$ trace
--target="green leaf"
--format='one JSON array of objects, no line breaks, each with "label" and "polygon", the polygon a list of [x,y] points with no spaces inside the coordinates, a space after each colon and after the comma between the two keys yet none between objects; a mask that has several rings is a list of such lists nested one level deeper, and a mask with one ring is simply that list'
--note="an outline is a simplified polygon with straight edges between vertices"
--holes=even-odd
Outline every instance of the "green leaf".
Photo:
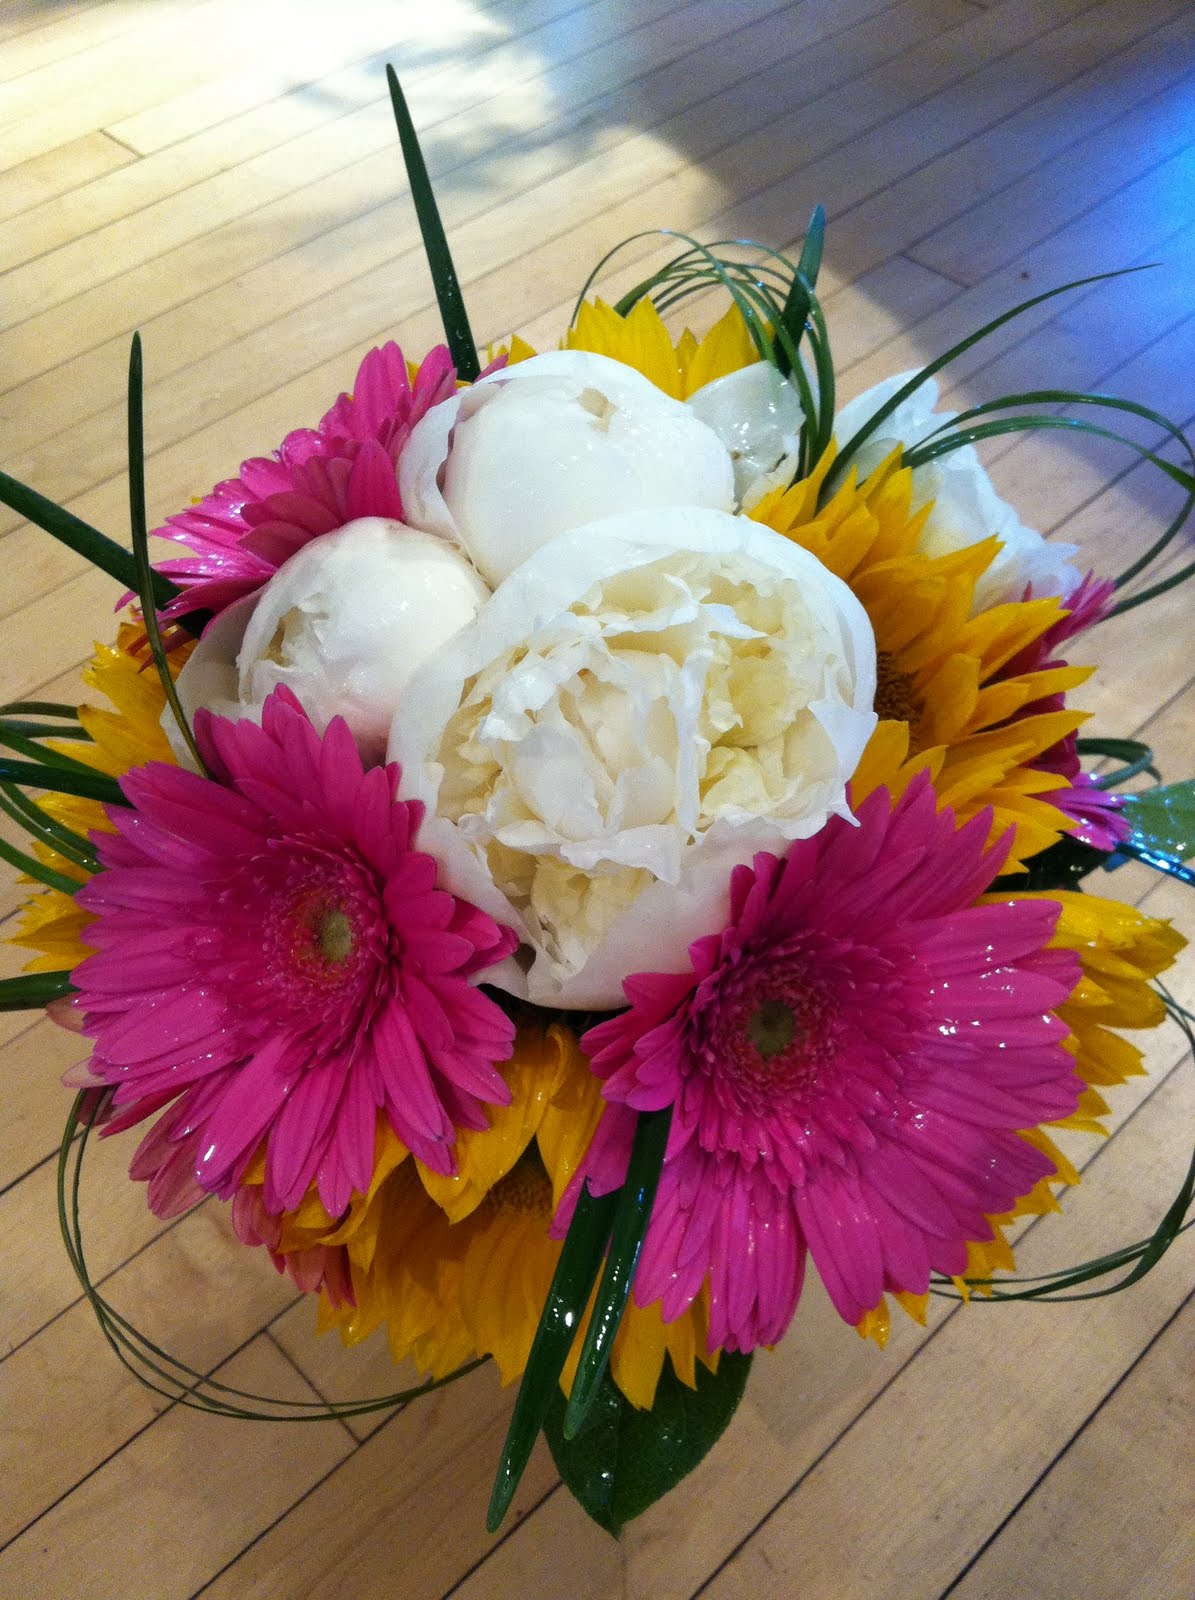
[{"label": "green leaf", "polygon": [[394,68],[387,63],[386,75],[405,165],[447,343],[458,377],[467,382],[474,382],[480,374],[480,366],[462,295],[415,128]]},{"label": "green leaf", "polygon": [[98,772],[77,771],[63,767],[0,758],[0,782],[15,784],[19,786],[95,799],[107,804],[129,804],[116,781]]},{"label": "green leaf", "polygon": [[826,215],[823,205],[817,204],[813,211],[800,256],[797,269],[781,314],[780,324],[790,335],[794,355],[791,359],[786,349],[777,354],[776,366],[785,377],[791,372],[795,353],[806,326],[820,269],[824,245]]},{"label": "green leaf", "polygon": [[716,1374],[697,1363],[697,1389],[691,1389],[677,1378],[668,1359],[662,1371],[651,1410],[635,1409],[605,1373],[583,1429],[574,1439],[564,1434],[565,1401],[557,1390],[545,1419],[544,1431],[560,1476],[590,1517],[616,1537],[624,1525],[654,1504],[698,1465],[726,1428],[743,1395],[752,1360],[750,1355],[722,1352]]},{"label": "green leaf", "polygon": [[[137,588],[136,563],[131,552],[74,515],[6,474],[0,472],[0,501],[46,531],[94,565],[114,578],[125,588],[133,590]],[[164,575],[154,574],[154,593],[156,605],[163,607],[181,591]]]},{"label": "green leaf", "polygon": [[673,1109],[669,1108],[639,1114],[625,1180],[614,1216],[606,1263],[585,1338],[564,1422],[565,1435],[572,1438],[579,1430],[601,1382],[624,1313],[643,1241],[649,1224],[666,1151]]},{"label": "green leaf", "polygon": [[43,1008],[52,1001],[74,992],[69,973],[64,971],[31,973],[0,981],[0,1011],[7,1011]]},{"label": "green leaf", "polygon": [[1195,856],[1195,779],[1158,787],[1125,796],[1123,810],[1134,827],[1134,841],[1149,850],[1178,858],[1182,862]]},{"label": "green leaf", "polygon": [[30,739],[54,738],[82,742],[92,742],[91,737],[83,728],[76,724],[62,724],[47,722],[40,722],[18,718],[4,718],[0,725],[5,731]]},{"label": "green leaf", "polygon": [[170,710],[200,772],[206,773],[206,767],[179,699],[162,640],[157,616],[154,586],[155,574],[150,563],[146,511],[142,399],[143,395],[142,348],[139,332],[134,332],[130,349],[127,398],[128,462],[131,539],[136,572],[136,588],[141,606],[148,645]]},{"label": "green leaf", "polygon": [[599,1270],[616,1207],[617,1192],[595,1198],[584,1183],[539,1321],[512,1415],[487,1514],[487,1529],[495,1532],[510,1505],[552,1400]]}]

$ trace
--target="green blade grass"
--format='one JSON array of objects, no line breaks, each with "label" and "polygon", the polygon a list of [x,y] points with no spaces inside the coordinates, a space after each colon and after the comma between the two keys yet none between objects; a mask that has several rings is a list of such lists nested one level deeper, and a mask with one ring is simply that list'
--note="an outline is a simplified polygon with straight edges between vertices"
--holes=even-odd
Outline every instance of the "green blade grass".
[{"label": "green blade grass", "polygon": [[599,1270],[616,1208],[617,1192],[595,1199],[584,1182],[541,1315],[512,1415],[487,1514],[487,1529],[496,1532],[512,1501],[545,1418]]},{"label": "green blade grass", "polygon": [[92,742],[89,734],[78,725],[48,723],[16,718],[4,718],[0,725],[3,729],[28,739],[54,738],[82,742]]},{"label": "green blade grass", "polygon": [[0,838],[0,859],[6,862],[27,877],[47,887],[72,896],[81,886],[78,881],[58,872]]},{"label": "green blade grass", "polygon": [[322,1422],[347,1419],[393,1409],[459,1379],[484,1364],[482,1359],[471,1361],[444,1377],[387,1395],[340,1402],[295,1400],[248,1391],[223,1383],[173,1356],[145,1336],[104,1298],[93,1281],[84,1250],[80,1198],[84,1159],[90,1137],[109,1097],[89,1090],[77,1096],[65,1125],[57,1162],[57,1198],[60,1229],[71,1265],[104,1335],[118,1359],[147,1389],[186,1407],[233,1419],[293,1422]]},{"label": "green blade grass", "polygon": [[101,803],[125,805],[129,803],[115,780],[102,774],[84,769],[79,771],[37,762],[23,762],[0,757],[0,783],[10,783],[20,787],[67,794],[100,801]]},{"label": "green blade grass", "polygon": [[79,710],[77,706],[59,702],[32,700],[22,700],[0,705],[0,718],[27,716],[59,718],[68,722],[79,722]]},{"label": "green blade grass", "polygon": [[135,332],[131,341],[127,392],[128,469],[131,536],[136,576],[135,586],[141,606],[148,645],[170,710],[200,772],[206,774],[206,768],[178,696],[161,636],[156,610],[153,569],[150,562],[146,510],[144,463],[142,346],[139,332]]},{"label": "green blade grass", "polygon": [[480,374],[480,366],[460,287],[413,121],[393,66],[387,63],[386,72],[388,87],[413,200],[442,321],[446,342],[459,378],[473,383]]},{"label": "green blade grass", "polygon": [[564,1438],[571,1440],[579,1433],[600,1386],[625,1309],[652,1212],[666,1150],[672,1115],[671,1107],[639,1115],[626,1176],[612,1224],[610,1246],[563,1423]]},{"label": "green blade grass", "polygon": [[780,323],[791,336],[794,354],[791,358],[787,350],[781,352],[776,363],[783,376],[791,372],[796,349],[805,330],[821,265],[824,246],[826,215],[824,207],[819,204],[814,208],[788,296],[781,312]]},{"label": "green blade grass", "polygon": [[822,487],[820,503],[825,504],[839,484],[858,450],[904,402],[924,384],[953,361],[1010,322],[1040,305],[1077,289],[1149,269],[1141,266],[1097,274],[1062,284],[1019,303],[982,326],[922,368],[865,422],[841,449]]},{"label": "green blade grass", "polygon": [[[30,760],[65,770],[90,773],[95,769],[61,752],[49,749],[32,738],[21,732],[9,721],[0,721],[0,745]],[[56,729],[51,729],[51,736],[59,737]]]},{"label": "green blade grass", "polygon": [[1150,747],[1138,740],[1101,737],[1084,737],[1076,740],[1076,752],[1081,756],[1111,757],[1122,762],[1121,766],[1112,772],[1093,777],[1094,784],[1101,789],[1112,789],[1144,773],[1161,783],[1161,773],[1154,763],[1154,752]]},{"label": "green blade grass", "polygon": [[[1195,1195],[1195,1150],[1177,1193],[1151,1236],[1073,1267],[1035,1276],[1011,1276],[1003,1279],[983,1278],[966,1279],[968,1290],[979,1289],[985,1292],[972,1304],[984,1304],[1024,1300],[1063,1303],[1095,1299],[1118,1293],[1140,1281],[1157,1264],[1179,1236],[1194,1224],[1188,1217]],[[1187,1012],[1161,984],[1157,986],[1170,1017],[1181,1029],[1191,1050],[1195,1052],[1195,1036]],[[931,1277],[930,1292],[940,1297],[959,1299],[964,1297],[949,1278]],[[1122,1277],[1093,1289],[1084,1286],[1113,1276],[1127,1266],[1131,1269]]]},{"label": "green blade grass", "polygon": [[68,971],[31,973],[0,981],[0,1011],[8,1011],[42,1009],[51,1002],[74,992]]},{"label": "green blade grass", "polygon": [[0,809],[34,838],[47,847],[90,872],[98,870],[98,863],[89,842],[73,830],[53,818],[32,800],[11,784],[0,782]]}]

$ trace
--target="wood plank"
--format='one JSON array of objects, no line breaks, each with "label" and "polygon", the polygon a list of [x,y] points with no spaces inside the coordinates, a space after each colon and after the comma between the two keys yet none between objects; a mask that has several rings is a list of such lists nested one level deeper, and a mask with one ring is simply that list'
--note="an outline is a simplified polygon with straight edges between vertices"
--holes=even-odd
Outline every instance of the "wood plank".
[{"label": "wood plank", "polygon": [[[446,124],[414,103],[421,125],[427,124],[426,153],[460,269],[466,277],[489,269],[489,256],[509,262],[526,246],[528,201],[518,202],[527,182],[541,183],[545,160],[559,176],[554,189],[540,192],[546,212],[563,228],[572,216],[592,216],[611,194],[624,194],[637,182],[662,181],[736,132],[758,128],[768,108],[750,90],[709,107],[720,119],[713,126],[694,109],[679,117],[665,102],[658,132],[633,133],[634,124],[618,123],[614,137],[599,138],[597,152],[579,163],[544,154],[542,138],[527,138],[523,148],[460,164],[461,119]],[[126,275],[121,284],[101,284],[73,297],[57,314],[32,317],[0,336],[0,366],[10,385],[45,371],[138,322],[146,334],[150,319],[204,290],[236,279],[261,259],[261,235],[238,227],[217,229],[179,251],[154,258]],[[417,309],[429,299],[417,228],[407,197],[391,199],[401,180],[391,135],[376,154],[284,197],[257,217],[262,232],[277,228],[289,258],[302,240],[314,239],[336,286],[355,278],[360,292],[363,272],[401,252],[410,252]],[[720,64],[707,62],[701,85],[690,74],[674,75],[672,90],[682,111],[727,82],[734,85],[733,57],[745,44],[737,41],[726,80]],[[770,77],[773,116],[801,102],[782,60]],[[818,21],[793,30],[796,47],[832,32],[833,8],[823,3],[814,15]],[[834,83],[852,75],[852,56],[828,47],[807,67],[819,68],[822,57]],[[368,213],[374,255],[362,254],[363,240],[335,231]],[[909,44],[871,29],[882,61]],[[387,267],[390,317],[402,279]],[[284,262],[276,267],[275,293],[285,297]],[[23,402],[3,414],[7,424],[28,408]],[[941,20],[942,10],[936,6],[924,29]],[[944,0],[956,17],[963,11],[954,0]],[[480,265],[472,260],[473,249],[485,252]],[[463,224],[480,217],[466,236]],[[250,183],[259,177],[250,163]],[[494,207],[495,191],[505,203]]]},{"label": "wood plank", "polygon": [[[0,1196],[0,1226],[6,1228],[4,1315],[0,1328],[0,1359],[38,1333],[40,1329],[80,1299],[81,1290],[58,1237],[55,1160],[49,1159]],[[136,1146],[136,1133],[108,1139],[93,1139],[88,1148],[80,1192],[85,1248],[93,1281],[101,1282],[165,1229],[146,1207],[144,1185],[129,1182],[126,1169]]]},{"label": "wood plank", "polygon": [[42,155],[0,173],[0,208],[7,220],[5,232],[16,228],[18,215],[60,200],[62,196],[136,161],[135,155],[102,132],[97,131],[79,137]]},{"label": "wood plank", "polygon": [[[909,249],[910,257],[970,287],[1020,255],[1027,218],[1040,218],[1054,226],[1082,212],[1089,203],[1089,186],[1076,184],[1072,167],[1069,185],[1062,165],[1048,162],[1019,181],[1008,185],[963,217],[935,231]],[[1142,78],[1159,91],[1127,115],[1110,122],[1086,141],[1086,159],[1099,174],[1100,189],[1105,192],[1137,179],[1143,169],[1167,159],[1187,146],[1182,127],[1195,106],[1195,40],[1184,23],[1148,38],[1138,54],[1150,69]],[[1085,102],[1088,85],[1074,86]],[[1100,115],[1107,109],[1101,96]]]},{"label": "wood plank", "polygon": [[217,50],[223,50],[229,0],[200,0],[194,4],[143,11],[137,27],[30,70],[6,85],[0,116],[0,170],[14,166],[100,127],[123,108],[142,107],[168,97],[210,70]]},{"label": "wood plank", "polygon": [[[1188,1235],[1133,1292],[1089,1305],[1006,1305],[952,1319],[940,1335],[933,1364],[915,1361],[785,1500],[705,1590],[712,1600],[751,1592],[759,1600],[791,1594],[790,1583],[838,1585],[842,1600],[865,1595],[873,1599],[941,1590],[1086,1417],[1186,1296],[1195,1259],[1195,1241]],[[1159,1196],[1173,1192],[1189,1157],[1188,1130],[1195,1100],[1189,1072],[1176,1073],[1095,1161],[1089,1182],[1068,1196],[1056,1228],[1036,1230],[1022,1253],[1026,1272],[1105,1248],[1110,1238],[1137,1238],[1157,1220]],[[904,1444],[908,1470],[878,1475],[867,1467]],[[938,1523],[915,1514],[927,1497],[947,1513]]]},{"label": "wood plank", "polygon": [[[167,1401],[140,1383],[118,1361],[104,1339],[89,1302],[78,1301],[0,1364],[0,1449],[9,1459],[21,1461],[20,1472],[10,1475],[0,1506],[0,1546],[10,1541],[166,1410]],[[246,1250],[232,1238],[226,1208],[209,1201],[117,1271],[102,1287],[106,1299],[160,1347],[205,1373],[222,1363],[294,1298],[293,1286],[275,1275],[263,1252]]]},{"label": "wood plank", "polygon": [[[85,1593],[97,1600],[183,1600],[353,1449],[348,1435],[335,1423],[296,1427],[282,1423],[259,1423],[251,1427],[177,1407],[128,1444],[0,1553],[0,1587],[12,1595],[69,1596]],[[258,1339],[220,1371],[228,1382],[297,1399],[312,1399],[312,1392],[268,1338]],[[125,1538],[101,1537],[100,1529],[122,1526],[124,1510],[134,1500],[138,1507],[136,1525]]]},{"label": "wood plank", "polygon": [[[838,254],[854,271],[888,254],[895,236],[902,241],[941,211],[934,193],[942,186],[967,197],[968,210],[907,248],[909,256],[967,286],[977,284],[1035,243],[1076,218],[1102,198],[1184,148],[1182,109],[1195,93],[1191,80],[1195,49],[1187,17],[1160,14],[1120,8],[1121,40],[1129,46],[1110,61],[1096,53],[1107,30],[1098,16],[1085,17],[1067,36],[1051,35],[1054,52],[1041,51],[1032,63],[1047,85],[1055,74],[1066,81],[978,138],[934,158],[902,182],[896,194],[877,195],[835,223]],[[1077,174],[1072,154],[1080,145],[1091,154]]]},{"label": "wood plank", "polygon": [[[70,16],[53,17],[45,0],[11,0],[0,13],[0,39],[5,46],[0,68],[0,83],[58,59],[78,53],[92,44],[126,30],[134,21],[138,0],[82,0],[72,5]],[[177,5],[179,0],[166,0],[166,4]]]},{"label": "wood plank", "polygon": [[[317,1305],[313,1296],[303,1296],[270,1327],[273,1339],[317,1392],[330,1401],[342,1403],[381,1397],[419,1386],[424,1380],[410,1361],[395,1365],[383,1328],[362,1343],[347,1349],[335,1332],[316,1333]],[[364,1439],[389,1422],[394,1411],[387,1410],[345,1419],[345,1424],[358,1439]],[[421,1408],[426,1397],[414,1403]]]},{"label": "wood plank", "polygon": [[90,1055],[90,1043],[43,1018],[28,1025],[29,1013],[4,1014],[26,1017],[27,1027],[4,1046],[7,1112],[0,1128],[0,1192],[50,1155],[57,1148],[74,1094],[61,1086],[61,1073]]},{"label": "wood plank", "polygon": [[[500,1451],[513,1396],[499,1393],[494,1372],[485,1368],[414,1404],[379,1430],[332,1474],[201,1592],[206,1600],[351,1600],[373,1593],[395,1600],[443,1594],[491,1545],[483,1526],[490,1487],[479,1464],[494,1461]],[[555,1471],[541,1439],[514,1500],[512,1521],[524,1518],[551,1485]],[[581,1529],[573,1557],[579,1568],[592,1541]],[[562,1592],[558,1573],[553,1587],[540,1591],[545,1596]]]},{"label": "wood plank", "polygon": [[[389,56],[403,75],[425,63],[436,68],[446,85],[471,73],[471,58],[492,47],[502,50],[505,40],[527,36],[527,46],[501,56],[499,72],[525,59],[536,65],[540,56],[551,56],[562,44],[571,49],[577,29],[566,19],[577,9],[573,0],[517,0],[499,21],[465,0],[449,0],[435,14],[410,7],[397,14],[392,0],[370,0],[354,8],[353,23],[360,21],[373,38],[367,52],[375,72]],[[295,80],[303,69],[279,76],[268,58],[240,68],[114,123],[112,131],[146,155],[245,112]],[[336,51],[335,25],[315,7],[314,36]],[[323,70],[317,51],[315,73]]]},{"label": "wood plank", "polygon": [[[211,194],[231,189],[238,196],[237,216],[250,213],[270,198],[310,184],[316,175],[296,150],[290,157],[286,118],[242,117],[232,130],[223,122],[143,157],[128,171],[93,183],[59,203],[42,207],[8,228],[0,250],[0,267],[9,269],[38,258],[39,266],[9,280],[14,303],[26,317],[119,272],[123,267],[163,253],[182,237],[187,219],[202,220]],[[377,99],[380,71],[371,55],[368,68],[355,60],[383,35],[377,7],[366,7],[338,20],[333,41],[318,31],[298,34],[281,56],[271,53],[266,59],[278,97],[303,96],[293,83],[309,69],[320,72],[316,81],[305,86],[307,97],[323,107],[323,124],[319,129],[325,174],[353,164],[354,148],[341,146],[336,101],[324,98],[322,81],[355,66],[358,100],[366,94],[389,119],[390,139],[385,140],[385,122],[375,135],[376,150],[393,145],[393,119]],[[415,0],[386,1],[387,26],[414,28],[422,12]],[[103,135],[112,143],[120,140],[133,160],[136,151],[115,127]],[[451,69],[415,72],[416,83],[446,75]],[[268,166],[254,159],[282,142]],[[221,78],[213,88],[224,94],[228,80]],[[89,236],[95,241],[90,256],[84,244]],[[543,0],[558,9],[566,0]]]},{"label": "wood plank", "polygon": [[[159,358],[168,370],[188,341],[180,326],[143,325],[151,385],[147,398],[151,496],[163,485],[162,462],[154,459],[160,441],[191,435],[179,458],[187,464],[173,491],[167,481],[157,504],[162,514],[188,498],[203,482],[196,432],[209,417],[228,411],[237,399],[259,393],[264,370],[281,386],[261,409],[265,420],[256,423],[251,413],[222,418],[209,455],[212,479],[226,475],[244,455],[302,420],[314,420],[333,393],[352,379],[350,361],[328,363],[289,386],[282,380],[319,350],[382,325],[407,283],[410,303],[423,309],[404,318],[403,335],[410,349],[435,340],[439,319],[427,301],[426,272],[420,247],[412,242],[401,261],[359,277],[349,298],[337,287],[302,305],[314,285],[335,281],[344,272],[343,257],[361,259],[361,229],[346,251],[329,249],[327,238],[318,257],[301,248],[236,285],[237,293],[193,308],[190,325],[210,344],[214,328],[226,339],[244,317],[252,328],[295,296],[301,309],[240,340],[232,352],[222,349],[163,384],[157,382]],[[94,482],[97,471],[122,471],[123,447],[119,410],[110,406],[83,429],[72,429],[60,436],[60,451],[43,444],[26,456],[14,452],[6,464],[11,471],[116,533],[125,520],[123,482],[114,482],[84,504],[71,498],[81,476]],[[72,394],[94,398],[121,392],[124,340],[106,344],[101,367],[63,369]],[[0,404],[5,425],[16,435],[47,406],[58,408],[58,388],[15,393]],[[531,201],[514,201],[499,209],[508,213],[497,233],[509,253],[528,228]],[[79,569],[79,560],[60,550],[44,552],[37,559],[54,563],[61,577]],[[487,294],[493,275],[470,291],[476,321],[484,331]],[[415,227],[406,207],[392,203],[381,208],[409,238]],[[774,90],[801,76],[783,62],[768,76]],[[756,104],[740,95],[739,117],[757,118]],[[567,186],[581,179],[565,175],[553,191],[565,203]],[[677,124],[697,127],[697,110],[679,113]],[[640,140],[649,157],[663,149],[662,141]],[[676,79],[683,104],[692,104],[692,90]],[[492,249],[480,224],[475,233],[480,248]],[[17,573],[26,567],[16,550],[11,557]],[[573,264],[565,281],[576,281],[579,269]],[[445,200],[445,215],[452,222],[451,200]],[[608,168],[617,181],[612,156]]]},{"label": "wood plank", "polygon": [[[1066,1593],[1076,1551],[1081,1551],[1085,1600],[1166,1600],[1195,1591],[1195,1554],[1190,1533],[1195,1524],[1195,1483],[1190,1444],[1195,1432],[1195,1407],[1189,1378],[1195,1363],[1195,1304],[1189,1299],[1051,1468],[1043,1483],[951,1592],[953,1600],[1002,1600],[1010,1594]],[[1150,1440],[1150,1449],[1140,1454],[1136,1446],[1144,1433]]]}]

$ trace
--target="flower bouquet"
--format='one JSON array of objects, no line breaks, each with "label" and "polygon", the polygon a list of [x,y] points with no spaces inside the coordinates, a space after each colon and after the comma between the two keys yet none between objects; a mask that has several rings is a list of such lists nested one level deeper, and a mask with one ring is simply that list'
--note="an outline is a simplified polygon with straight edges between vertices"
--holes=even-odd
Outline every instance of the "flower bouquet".
[{"label": "flower bouquet", "polygon": [[[2,853],[37,883],[17,941],[39,952],[26,975],[0,984],[0,1004],[39,1007],[89,1040],[62,1146],[58,1191],[67,1249],[110,1343],[141,1378],[176,1399],[230,1416],[334,1416],[396,1404],[492,1358],[517,1397],[490,1510],[498,1526],[540,1430],[585,1511],[614,1533],[693,1468],[734,1414],[754,1351],[784,1337],[810,1260],[844,1322],[883,1345],[894,1309],[922,1320],[931,1293],[997,1300],[1108,1292],[1143,1276],[1185,1223],[1195,1166],[1152,1237],[1026,1285],[1016,1279],[1007,1232],[1079,1177],[1053,1138],[1059,1127],[1099,1133],[1106,1093],[1141,1068],[1117,1030],[1190,1019],[1154,982],[1184,943],[1167,925],[1079,886],[1093,869],[1134,855],[1191,883],[1195,798],[1191,783],[1124,791],[1152,762],[1132,740],[1079,740],[1082,632],[1190,576],[1189,566],[1121,597],[1178,533],[1195,500],[1195,457],[1181,431],[1145,405],[1042,388],[951,413],[936,410],[935,373],[1009,319],[1071,286],[1034,297],[938,359],[837,409],[828,329],[816,293],[825,217],[816,211],[797,260],[761,247],[678,239],[675,256],[611,306],[583,291],[559,350],[538,354],[517,340],[479,360],[410,119],[392,73],[392,96],[447,339],[417,364],[391,343],[365,356],[350,394],[156,531],[188,552],[152,568],[145,515],[140,342],[134,338],[128,395],[131,551],[4,475],[0,498],[114,576],[134,609],[84,675],[112,709],[24,701],[0,709],[0,804],[33,838]],[[424,1381],[396,1395],[310,1408],[225,1387],[149,1343],[90,1283],[77,1196],[88,1137],[142,1131],[128,1170],[161,1218],[219,1196],[243,1245],[264,1248],[349,1346],[380,1330]],[[1077,548],[1043,540],[994,491],[973,446],[1005,433],[1062,425],[1116,438],[1176,482],[1185,500],[1163,537],[1115,580],[1083,573]],[[704,337],[670,335],[662,314],[711,290],[726,303]],[[1184,465],[1116,430],[1126,414],[1183,451]],[[1093,778],[1082,755],[1118,763]]]}]

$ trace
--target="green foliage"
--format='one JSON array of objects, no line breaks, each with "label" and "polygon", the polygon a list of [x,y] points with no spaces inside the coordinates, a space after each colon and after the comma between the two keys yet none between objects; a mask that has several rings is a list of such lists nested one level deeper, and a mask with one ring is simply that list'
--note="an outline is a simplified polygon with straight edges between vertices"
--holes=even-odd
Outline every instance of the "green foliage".
[{"label": "green foliage", "polygon": [[508,1510],[558,1386],[559,1380],[597,1276],[610,1234],[618,1192],[594,1198],[586,1184],[582,1185],[577,1204],[536,1330],[509,1427],[487,1514],[487,1528],[494,1533]]},{"label": "green foliage", "polygon": [[625,1178],[613,1219],[609,1249],[563,1425],[567,1437],[573,1437],[581,1427],[606,1368],[627,1303],[642,1244],[648,1228],[667,1147],[673,1109],[640,1114]]},{"label": "green foliage", "polygon": [[19,761],[0,757],[0,784],[4,783],[41,790],[69,794],[96,800],[109,804],[124,804],[128,803],[116,781],[104,774],[87,769],[77,770],[42,761]]},{"label": "green foliage", "polygon": [[460,287],[415,128],[394,68],[387,63],[386,75],[405,165],[447,343],[458,377],[467,382],[475,381],[481,370]]},{"label": "green foliage", "polygon": [[206,769],[179,699],[161,636],[156,610],[154,573],[149,558],[145,495],[142,399],[142,347],[139,333],[135,332],[131,341],[127,391],[128,477],[132,547],[136,573],[136,588],[142,609],[147,641],[169,708],[200,772]]},{"label": "green foliage", "polygon": [[70,972],[31,973],[0,981],[0,1011],[41,1009],[53,1001],[74,992],[70,979]]},{"label": "green foliage", "polygon": [[[823,451],[832,435],[835,392],[828,329],[815,290],[824,244],[825,214],[820,206],[814,210],[799,261],[794,263],[787,255],[748,239],[723,239],[704,245],[685,233],[669,229],[646,230],[629,237],[604,255],[581,288],[571,322],[605,266],[623,249],[641,239],[652,237],[675,238],[687,247],[621,297],[613,307],[624,318],[642,298],[649,298],[662,315],[693,295],[715,287],[723,289],[738,310],[761,360],[768,361],[791,380],[799,395],[804,419],[801,431],[797,477],[807,474]],[[798,353],[802,338],[808,340],[812,372]]]},{"label": "green foliage", "polygon": [[691,1389],[677,1378],[668,1359],[665,1363],[651,1410],[635,1409],[605,1372],[581,1429],[574,1437],[565,1434],[565,1401],[557,1391],[543,1425],[546,1437],[561,1478],[591,1518],[616,1537],[624,1525],[650,1507],[698,1465],[727,1427],[742,1397],[751,1366],[751,1355],[723,1352],[715,1374],[697,1363],[697,1389]]},{"label": "green foliage", "polygon": [[1080,888],[1081,880],[1108,860],[1110,852],[1097,849],[1065,834],[1053,845],[1031,857],[1024,863],[1027,870],[1022,873],[1011,873],[998,878],[991,886],[993,892],[1019,893],[1049,891],[1053,889],[1072,890]]},{"label": "green foliage", "polygon": [[1149,850],[1174,857],[1181,861],[1188,860],[1195,856],[1195,780],[1187,780],[1124,796],[1124,811],[1134,827],[1134,842]]}]

